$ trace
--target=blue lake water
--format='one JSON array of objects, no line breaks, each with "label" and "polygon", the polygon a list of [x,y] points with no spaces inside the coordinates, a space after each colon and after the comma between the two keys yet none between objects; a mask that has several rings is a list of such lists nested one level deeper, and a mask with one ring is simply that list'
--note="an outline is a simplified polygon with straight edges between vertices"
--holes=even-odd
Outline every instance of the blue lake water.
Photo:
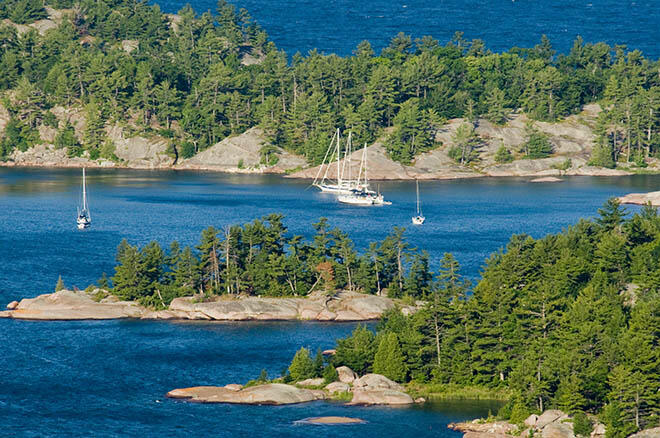
[{"label": "blue lake water", "polygon": [[[464,32],[466,40],[481,38],[492,51],[505,51],[512,47],[530,47],[538,43],[544,33],[548,36],[557,50],[566,54],[578,34],[588,42],[603,41],[611,45],[624,44],[631,49],[639,49],[656,60],[660,55],[660,48],[657,43],[660,39],[660,2],[653,0],[555,0],[549,1],[527,0],[366,0],[362,1],[340,0],[290,0],[283,2],[268,0],[230,0],[235,6],[245,8],[268,33],[277,46],[292,54],[298,51],[304,54],[315,48],[322,52],[350,55],[360,41],[369,40],[377,51],[385,47],[393,36],[402,31],[417,38],[430,34],[444,44],[458,31]],[[167,12],[176,12],[188,2],[199,12],[216,9],[217,0],[151,0]]]},{"label": "blue lake water", "polygon": [[[103,271],[112,274],[115,250],[122,238],[141,245],[153,239],[165,244],[176,238],[184,244],[195,244],[203,227],[246,222],[272,212],[282,212],[291,233],[312,235],[312,223],[322,216],[348,232],[361,249],[371,240],[384,238],[394,225],[405,226],[410,243],[429,251],[435,265],[444,252],[453,252],[464,267],[466,275],[475,278],[486,257],[507,243],[511,234],[524,232],[536,236],[558,231],[584,217],[591,217],[607,198],[631,192],[658,190],[660,175],[601,178],[572,177],[561,183],[530,184],[523,178],[425,182],[420,185],[427,224],[414,229],[409,223],[414,210],[414,182],[381,182],[380,188],[393,205],[373,209],[338,205],[333,198],[307,188],[308,182],[269,176],[237,176],[209,173],[162,171],[90,170],[88,175],[93,227],[82,232],[75,229],[75,213],[79,191],[80,170],[20,169],[0,168],[0,304],[52,291],[60,273],[68,286],[84,287],[97,280]],[[300,436],[310,434],[310,426],[294,425],[295,420],[318,415],[349,415],[367,419],[368,425],[314,429],[330,436],[460,436],[444,428],[448,422],[487,414],[488,404],[445,403],[405,409],[353,408],[320,402],[290,407],[255,407],[190,404],[164,399],[164,393],[175,387],[247,381],[266,368],[271,376],[279,375],[298,347],[329,348],[354,328],[353,324],[286,323],[247,323],[229,324],[109,321],[105,322],[37,322],[0,320],[3,347],[0,363],[0,420],[9,434],[19,436],[184,436],[199,431],[219,436]]]}]

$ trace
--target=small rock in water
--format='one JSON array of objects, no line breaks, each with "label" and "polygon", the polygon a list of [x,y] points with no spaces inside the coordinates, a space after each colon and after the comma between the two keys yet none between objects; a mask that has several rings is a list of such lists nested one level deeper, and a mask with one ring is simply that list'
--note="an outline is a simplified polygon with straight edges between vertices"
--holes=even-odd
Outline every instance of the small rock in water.
[{"label": "small rock in water", "polygon": [[535,183],[554,182],[560,182],[563,180],[562,179],[554,177],[542,177],[538,178],[530,180],[530,182]]},{"label": "small rock in water", "polygon": [[314,417],[296,421],[295,423],[302,424],[329,425],[361,424],[366,423],[366,421],[358,418],[345,417],[333,416],[328,416],[324,417]]}]

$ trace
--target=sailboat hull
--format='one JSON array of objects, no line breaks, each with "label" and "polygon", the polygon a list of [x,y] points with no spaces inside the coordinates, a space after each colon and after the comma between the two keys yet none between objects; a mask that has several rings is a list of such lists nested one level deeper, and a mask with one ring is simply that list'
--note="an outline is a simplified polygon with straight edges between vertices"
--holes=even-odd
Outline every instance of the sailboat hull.
[{"label": "sailboat hull", "polygon": [[364,197],[349,195],[343,195],[337,197],[338,202],[351,205],[368,206],[374,205],[374,200],[369,197]]},{"label": "sailboat hull", "polygon": [[82,230],[87,228],[90,226],[91,222],[88,218],[84,217],[79,217],[77,220],[77,228]]},{"label": "sailboat hull", "polygon": [[421,216],[417,216],[412,218],[412,223],[415,225],[422,225],[425,221],[425,217]]},{"label": "sailboat hull", "polygon": [[341,186],[336,184],[314,184],[315,187],[319,188],[320,191],[325,193],[344,194],[349,194],[356,190],[364,190],[371,193],[372,191],[366,186],[355,183],[348,183],[346,184],[342,184]]}]

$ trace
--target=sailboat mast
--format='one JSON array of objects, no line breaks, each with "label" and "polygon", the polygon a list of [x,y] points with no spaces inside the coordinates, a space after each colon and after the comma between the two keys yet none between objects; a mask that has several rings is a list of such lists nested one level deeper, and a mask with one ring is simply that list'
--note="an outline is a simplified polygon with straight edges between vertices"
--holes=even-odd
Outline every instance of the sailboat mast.
[{"label": "sailboat mast", "polygon": [[352,131],[349,131],[349,133],[347,141],[347,150],[345,156],[345,165],[347,166],[348,170],[348,181],[352,181],[351,176],[352,178],[351,169],[351,163],[352,135]]},{"label": "sailboat mast", "polygon": [[365,141],[364,146],[364,174],[365,188],[369,187],[368,186],[367,171],[367,144]]},{"label": "sailboat mast", "polygon": [[338,127],[336,132],[337,140],[337,185],[340,189],[341,185],[340,166],[340,132]]},{"label": "sailboat mast", "polygon": [[321,180],[320,184],[324,184],[327,177],[328,171],[330,167],[330,162],[327,162],[329,154],[332,158],[331,150],[335,140],[336,132],[332,138],[321,165],[312,184],[316,186],[318,182],[319,177],[325,165],[325,171]]},{"label": "sailboat mast", "polygon": [[419,189],[419,184],[417,179],[416,181],[416,189],[417,207],[417,215],[420,216],[421,214],[420,206]]},{"label": "sailboat mast", "polygon": [[87,209],[86,188],[86,179],[85,168],[83,168],[83,179],[82,183],[83,187],[83,204],[82,208],[86,213]]}]

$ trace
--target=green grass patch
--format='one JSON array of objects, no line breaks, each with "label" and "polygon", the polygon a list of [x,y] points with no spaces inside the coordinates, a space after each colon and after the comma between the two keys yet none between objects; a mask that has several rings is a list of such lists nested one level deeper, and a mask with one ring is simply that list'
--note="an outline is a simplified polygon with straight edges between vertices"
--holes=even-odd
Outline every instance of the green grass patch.
[{"label": "green grass patch", "polygon": [[464,386],[432,383],[426,384],[412,382],[406,386],[407,391],[413,398],[424,397],[430,400],[494,400],[505,401],[509,400],[512,394],[509,390],[501,388],[492,388],[473,386]]},{"label": "green grass patch", "polygon": [[338,392],[331,395],[330,394],[330,399],[334,401],[343,402],[349,402],[352,400],[353,394],[352,392]]}]

